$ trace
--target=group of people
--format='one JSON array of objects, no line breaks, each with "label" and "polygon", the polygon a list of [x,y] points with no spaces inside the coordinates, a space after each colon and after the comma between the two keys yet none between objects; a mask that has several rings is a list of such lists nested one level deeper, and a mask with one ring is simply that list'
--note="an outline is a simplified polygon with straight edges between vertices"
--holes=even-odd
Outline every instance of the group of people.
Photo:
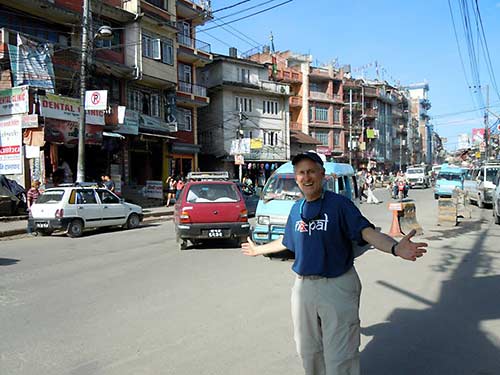
[{"label": "group of people", "polygon": [[175,177],[169,176],[165,182],[167,188],[167,192],[166,196],[167,198],[166,207],[170,206],[170,203],[174,203],[178,199],[179,195],[185,184],[185,178],[181,176],[179,176]]},{"label": "group of people", "polygon": [[373,191],[375,187],[376,177],[370,172],[364,169],[358,174],[359,194],[359,199],[361,204],[364,198],[366,199],[366,203],[371,204],[378,204],[382,202],[382,201],[378,199],[375,195]]}]

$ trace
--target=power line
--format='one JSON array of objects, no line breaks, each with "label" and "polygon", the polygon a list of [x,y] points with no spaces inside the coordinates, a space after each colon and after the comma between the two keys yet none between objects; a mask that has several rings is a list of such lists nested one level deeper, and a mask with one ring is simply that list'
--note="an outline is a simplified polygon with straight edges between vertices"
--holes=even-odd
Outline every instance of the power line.
[{"label": "power line", "polygon": [[293,1],[294,0],[288,0],[273,6],[265,9],[248,15],[240,18],[223,23],[222,25],[210,27],[206,29],[200,30],[197,32],[204,32],[230,24],[241,20],[246,19],[251,17],[265,12],[276,8],[284,5]]}]

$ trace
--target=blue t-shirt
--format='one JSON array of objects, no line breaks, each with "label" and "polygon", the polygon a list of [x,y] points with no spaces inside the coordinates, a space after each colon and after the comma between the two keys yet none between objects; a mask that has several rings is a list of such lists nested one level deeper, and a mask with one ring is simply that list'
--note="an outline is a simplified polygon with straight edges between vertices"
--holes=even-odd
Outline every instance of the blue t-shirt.
[{"label": "blue t-shirt", "polygon": [[293,271],[302,276],[315,275],[326,277],[337,277],[348,271],[352,267],[354,258],[352,246],[352,240],[361,245],[367,244],[362,238],[361,232],[365,227],[374,227],[361,213],[357,207],[347,198],[338,194],[326,190],[320,199],[308,203],[303,199],[296,202],[292,208],[288,219],[282,244],[295,253],[295,261],[292,267]]}]

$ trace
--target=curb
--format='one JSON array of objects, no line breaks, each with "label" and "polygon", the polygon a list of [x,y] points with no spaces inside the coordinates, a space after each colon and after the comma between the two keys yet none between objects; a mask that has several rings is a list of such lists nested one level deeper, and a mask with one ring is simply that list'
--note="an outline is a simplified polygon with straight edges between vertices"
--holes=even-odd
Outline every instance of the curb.
[{"label": "curb", "polygon": [[[154,221],[163,217],[167,220],[171,220],[173,216],[173,212],[172,211],[168,212],[145,212],[143,222],[148,221]],[[0,231],[0,238],[5,237],[15,236],[16,235],[27,234],[26,227],[21,228],[13,229],[2,231]],[[28,216],[24,217],[24,216],[20,217],[18,216],[16,220],[26,220]],[[6,221],[16,221],[14,220],[3,220]]]}]

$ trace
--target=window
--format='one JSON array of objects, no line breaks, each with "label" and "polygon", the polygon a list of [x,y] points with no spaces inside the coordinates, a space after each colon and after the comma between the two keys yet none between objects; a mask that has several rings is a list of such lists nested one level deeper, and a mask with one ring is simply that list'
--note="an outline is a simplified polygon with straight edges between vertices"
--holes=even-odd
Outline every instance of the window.
[{"label": "window", "polygon": [[129,108],[140,112],[146,115],[160,117],[160,97],[159,93],[137,90],[139,89],[131,89],[128,94],[128,99],[127,103]]},{"label": "window", "polygon": [[315,112],[315,120],[318,121],[328,121],[328,108],[322,107],[316,107],[314,108]]},{"label": "window", "polygon": [[168,0],[145,0],[146,2],[156,6],[162,9],[167,10],[168,10]]},{"label": "window", "polygon": [[174,56],[173,41],[168,38],[157,38],[143,33],[142,38],[142,50],[143,56],[149,58],[153,59],[158,60],[166,64],[173,65],[174,63]]},{"label": "window", "polygon": [[144,34],[142,36],[142,50],[143,56],[149,58],[158,60],[161,58],[160,53],[161,55],[160,48],[160,39]]},{"label": "window", "polygon": [[249,83],[250,81],[250,69],[240,68],[238,68],[238,81],[245,83]]},{"label": "window", "polygon": [[235,97],[235,107],[236,111],[248,112],[252,112],[252,99],[245,97]]},{"label": "window", "polygon": [[[115,28],[112,32],[112,37],[109,39],[105,39],[95,38],[95,46],[98,48],[109,48],[109,49],[113,48],[113,51],[120,51],[121,37],[121,30]],[[94,30],[97,32],[101,26],[105,25],[104,24],[94,21]]]},{"label": "window", "polygon": [[334,114],[334,120],[333,118],[334,123],[340,123],[340,109],[334,109],[333,116]]},{"label": "window", "polygon": [[280,146],[281,131],[264,131],[264,135],[263,140],[264,145],[273,146]]},{"label": "window", "polygon": [[76,194],[76,204],[97,204],[97,201],[95,195],[94,190],[78,190]]},{"label": "window", "polygon": [[322,145],[328,145],[329,143],[329,131],[327,130],[317,130],[313,133],[313,137],[319,141],[322,142]]},{"label": "window", "polygon": [[334,146],[340,146],[340,133],[336,132],[334,134]]},{"label": "window", "polygon": [[263,114],[267,114],[278,115],[279,113],[279,106],[277,101],[272,101],[264,100],[263,103]]},{"label": "window", "polygon": [[192,83],[192,67],[189,65],[183,63],[179,63],[178,71],[178,75],[179,81],[181,81],[187,83]]},{"label": "window", "polygon": [[189,109],[182,108],[178,107],[177,109],[178,117],[178,130],[181,131],[192,131],[192,111]]},{"label": "window", "polygon": [[162,39],[161,42],[161,61],[166,64],[171,65],[175,64],[174,63],[174,52],[173,43],[171,39]]},{"label": "window", "polygon": [[115,195],[112,193],[106,190],[102,190],[100,188],[97,192],[101,201],[102,204],[116,204],[120,203],[120,199]]}]

